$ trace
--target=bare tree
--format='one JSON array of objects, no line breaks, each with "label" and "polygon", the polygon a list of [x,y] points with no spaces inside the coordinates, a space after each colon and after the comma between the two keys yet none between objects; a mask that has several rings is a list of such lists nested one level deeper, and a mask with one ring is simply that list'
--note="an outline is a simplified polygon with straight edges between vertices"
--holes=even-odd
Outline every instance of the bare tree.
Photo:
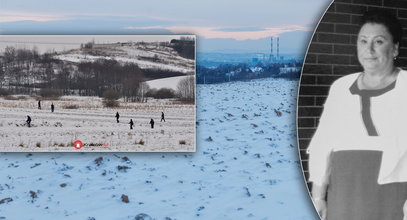
[{"label": "bare tree", "polygon": [[149,85],[145,82],[141,82],[139,87],[138,96],[141,97],[141,102],[145,102],[147,92],[149,91]]},{"label": "bare tree", "polygon": [[179,81],[179,82],[177,86],[177,92],[178,96],[181,100],[188,101],[194,101],[195,99],[195,77],[193,76],[189,76]]}]

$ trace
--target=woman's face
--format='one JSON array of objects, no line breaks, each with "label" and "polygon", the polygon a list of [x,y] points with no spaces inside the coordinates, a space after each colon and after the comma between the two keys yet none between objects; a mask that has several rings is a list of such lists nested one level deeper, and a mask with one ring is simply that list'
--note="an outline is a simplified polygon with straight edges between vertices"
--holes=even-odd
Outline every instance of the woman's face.
[{"label": "woman's face", "polygon": [[393,69],[393,62],[394,58],[398,55],[398,43],[394,45],[392,36],[384,25],[380,24],[372,23],[365,23],[362,27],[358,35],[357,43],[357,47],[358,59],[360,63],[363,67],[365,71],[384,71],[389,69]]}]

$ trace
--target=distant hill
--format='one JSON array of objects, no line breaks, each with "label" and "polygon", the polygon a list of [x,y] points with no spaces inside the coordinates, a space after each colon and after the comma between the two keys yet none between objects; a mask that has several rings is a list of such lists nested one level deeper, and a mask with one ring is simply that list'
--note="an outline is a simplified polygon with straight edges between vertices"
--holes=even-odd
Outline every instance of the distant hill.
[{"label": "distant hill", "polygon": [[164,42],[157,43],[135,42],[125,42],[127,43],[97,44],[87,43],[80,49],[76,49],[52,56],[56,59],[73,63],[88,62],[93,62],[99,59],[115,60],[121,63],[133,63],[138,65],[140,69],[145,69],[149,70],[153,69],[158,70],[168,70],[174,72],[178,72],[186,74],[193,74],[195,66],[193,59],[188,59],[183,57],[172,47],[170,43]]}]

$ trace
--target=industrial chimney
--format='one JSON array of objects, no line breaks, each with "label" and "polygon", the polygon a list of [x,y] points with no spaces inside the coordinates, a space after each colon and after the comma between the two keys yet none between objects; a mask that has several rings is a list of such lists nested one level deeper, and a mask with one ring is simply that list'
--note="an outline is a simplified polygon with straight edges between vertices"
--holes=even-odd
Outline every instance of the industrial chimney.
[{"label": "industrial chimney", "polygon": [[269,61],[272,61],[273,57],[273,37],[271,37],[271,49],[270,54]]},{"label": "industrial chimney", "polygon": [[279,37],[277,37],[277,59],[279,59]]}]

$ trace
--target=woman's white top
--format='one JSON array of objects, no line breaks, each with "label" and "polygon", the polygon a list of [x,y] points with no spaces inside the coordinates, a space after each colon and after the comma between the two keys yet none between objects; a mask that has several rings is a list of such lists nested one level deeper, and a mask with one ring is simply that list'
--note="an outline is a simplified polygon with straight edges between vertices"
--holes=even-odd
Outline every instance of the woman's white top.
[{"label": "woman's white top", "polygon": [[383,151],[382,160],[379,173],[378,184],[385,184],[395,182],[407,182],[407,72],[401,69],[397,78],[395,88],[379,96],[371,97],[371,104],[370,109],[373,122],[379,136],[369,136],[366,128],[363,122],[361,111],[361,97],[356,94],[352,94],[350,90],[351,85],[355,82],[361,73],[356,73],[344,76],[335,81],[330,89],[318,127],[314,136],[307,150],[309,154],[309,163],[310,181],[317,185],[321,185],[328,184],[328,179],[330,171],[330,156],[331,152],[344,150],[372,150]]}]

